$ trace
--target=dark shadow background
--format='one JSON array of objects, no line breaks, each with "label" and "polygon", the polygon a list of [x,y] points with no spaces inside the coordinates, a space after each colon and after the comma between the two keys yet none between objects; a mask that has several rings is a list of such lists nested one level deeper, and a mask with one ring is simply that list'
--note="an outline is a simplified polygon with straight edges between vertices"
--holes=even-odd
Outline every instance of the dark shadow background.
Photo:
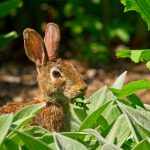
[{"label": "dark shadow background", "polygon": [[[105,63],[109,63],[113,60],[114,52],[117,46],[121,45],[124,47],[129,47],[133,49],[142,49],[150,47],[149,40],[150,36],[148,32],[145,24],[139,16],[135,12],[125,13],[123,11],[123,7],[119,0],[90,0],[85,2],[84,0],[67,0],[63,1],[59,0],[22,0],[23,3],[21,7],[16,9],[12,9],[8,15],[0,19],[0,33],[5,34],[11,31],[16,31],[18,34],[18,38],[7,44],[1,48],[0,53],[0,62],[2,63],[8,61],[25,61],[27,60],[24,54],[23,47],[22,33],[25,28],[29,27],[35,29],[43,35],[44,34],[45,26],[48,22],[55,22],[60,26],[62,35],[60,51],[60,55],[66,58],[76,58],[80,60],[88,62],[90,61],[90,65],[94,65],[101,61]],[[14,1],[22,1],[20,0],[11,0]],[[0,1],[5,2],[6,0]]]}]

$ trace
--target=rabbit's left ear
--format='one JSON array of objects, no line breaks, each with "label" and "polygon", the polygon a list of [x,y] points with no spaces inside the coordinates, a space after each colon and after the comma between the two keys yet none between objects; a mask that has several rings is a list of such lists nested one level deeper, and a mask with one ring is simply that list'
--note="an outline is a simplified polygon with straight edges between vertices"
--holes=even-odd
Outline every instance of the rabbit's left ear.
[{"label": "rabbit's left ear", "polygon": [[25,51],[29,59],[33,61],[36,65],[43,65],[45,61],[46,58],[44,50],[45,50],[44,43],[41,37],[35,30],[28,28],[24,30],[23,35],[24,39],[24,43]]},{"label": "rabbit's left ear", "polygon": [[46,27],[45,35],[44,40],[45,45],[49,60],[52,61],[56,59],[58,54],[57,53],[58,48],[60,39],[60,31],[58,25],[57,25],[53,23],[48,23]]}]

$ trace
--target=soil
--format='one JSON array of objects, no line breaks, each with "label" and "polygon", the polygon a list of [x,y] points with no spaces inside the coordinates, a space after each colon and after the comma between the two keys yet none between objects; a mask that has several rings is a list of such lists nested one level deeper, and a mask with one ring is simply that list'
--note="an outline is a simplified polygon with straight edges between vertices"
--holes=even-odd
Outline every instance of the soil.
[{"label": "soil", "polygon": [[[1,68],[0,69],[0,105],[2,105],[9,101],[20,102],[28,101],[32,100],[38,96],[39,90],[38,92],[38,87],[36,79],[36,70],[34,64],[32,65],[22,64],[16,63],[18,64],[3,64]],[[94,92],[98,89],[106,85],[110,87],[118,76],[125,71],[128,71],[125,83],[127,83],[131,81],[145,79],[150,80],[150,73],[143,62],[143,64],[135,64],[127,62],[118,61],[118,62],[112,64],[106,65],[100,63],[97,68],[92,68],[87,65],[75,60],[68,60],[72,63],[78,68],[87,84],[88,84],[88,89],[86,93],[86,97],[88,97]],[[137,94],[141,99],[144,103],[150,103],[150,90],[145,90],[137,92]]]}]

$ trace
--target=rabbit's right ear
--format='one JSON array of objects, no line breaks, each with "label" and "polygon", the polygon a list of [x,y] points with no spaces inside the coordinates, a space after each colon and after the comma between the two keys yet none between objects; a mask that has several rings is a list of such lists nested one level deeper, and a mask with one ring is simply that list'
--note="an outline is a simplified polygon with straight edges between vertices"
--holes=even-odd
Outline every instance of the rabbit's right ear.
[{"label": "rabbit's right ear", "polygon": [[52,61],[56,59],[57,57],[57,52],[59,44],[60,38],[60,31],[58,25],[54,23],[48,23],[46,27],[45,35],[44,40],[45,45],[49,60]]},{"label": "rabbit's right ear", "polygon": [[24,39],[24,43],[25,51],[30,60],[33,60],[31,61],[35,62],[36,65],[40,65],[44,64],[45,58],[44,47],[44,43],[41,37],[35,30],[28,28],[24,30],[23,35]]}]

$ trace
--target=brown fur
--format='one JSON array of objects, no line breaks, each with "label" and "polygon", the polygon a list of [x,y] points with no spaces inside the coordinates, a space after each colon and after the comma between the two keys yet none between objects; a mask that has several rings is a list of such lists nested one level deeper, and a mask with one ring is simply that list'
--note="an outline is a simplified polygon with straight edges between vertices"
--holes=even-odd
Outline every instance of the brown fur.
[{"label": "brown fur", "polygon": [[[87,86],[82,79],[79,72],[75,68],[72,64],[66,62],[60,59],[56,59],[57,57],[56,48],[58,47],[58,43],[60,39],[60,35],[58,25],[51,23],[47,24],[46,34],[44,40],[46,46],[45,50],[44,44],[41,37],[37,32],[32,29],[25,29],[24,34],[25,48],[27,56],[33,61],[35,62],[37,68],[38,76],[37,75],[40,90],[41,92],[39,96],[40,100],[36,100],[31,102],[25,103],[9,103],[1,107],[0,108],[0,114],[3,114],[17,111],[23,107],[32,104],[40,103],[46,100],[46,106],[37,113],[35,117],[31,120],[30,125],[38,125],[43,127],[51,131],[58,131],[56,132],[65,131],[70,131],[70,114],[69,101],[85,92]],[[55,77],[53,74],[54,71],[58,71],[60,73],[60,77]],[[48,43],[50,39],[50,44]],[[47,51],[47,54],[44,52]]]}]

